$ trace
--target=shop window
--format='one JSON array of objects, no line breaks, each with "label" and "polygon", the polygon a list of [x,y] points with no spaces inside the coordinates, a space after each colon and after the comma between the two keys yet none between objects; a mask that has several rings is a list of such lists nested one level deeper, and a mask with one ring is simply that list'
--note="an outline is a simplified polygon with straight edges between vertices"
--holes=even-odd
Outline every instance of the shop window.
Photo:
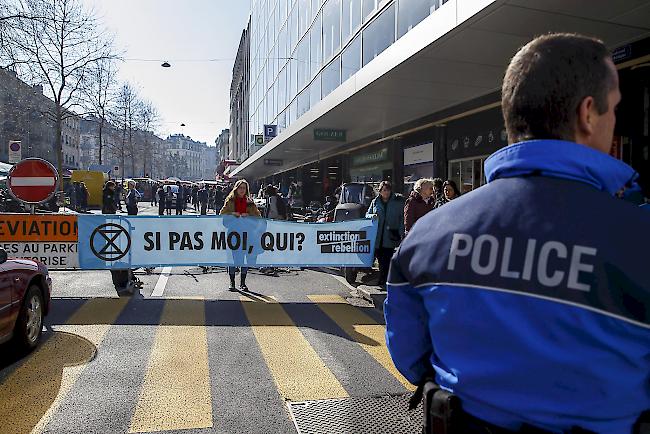
[{"label": "shop window", "polygon": [[398,38],[399,38],[409,31],[436,10],[440,4],[440,0],[399,0],[398,21]]},{"label": "shop window", "polygon": [[363,31],[363,66],[367,65],[368,63],[380,54],[395,41],[395,5],[393,4],[382,12],[383,13],[367,26]]},{"label": "shop window", "polygon": [[349,46],[345,48],[342,54],[342,73],[341,82],[345,81],[357,72],[361,67],[361,37],[357,36]]},{"label": "shop window", "polygon": [[358,30],[361,24],[361,6],[362,0],[350,0],[343,3],[342,12],[342,41],[345,42]]},{"label": "shop window", "polygon": [[480,187],[486,183],[486,180],[483,167],[484,167],[484,162],[487,156],[482,156],[475,158],[452,161],[449,164],[449,179],[453,180],[457,185],[461,193],[466,193]]},{"label": "shop window", "polygon": [[340,49],[340,30],[341,8],[341,0],[329,0],[325,5],[323,9],[323,54],[325,63]]},{"label": "shop window", "polygon": [[328,95],[340,85],[341,81],[341,76],[340,57],[338,57],[333,61],[323,70],[322,75],[322,95],[324,99]]}]

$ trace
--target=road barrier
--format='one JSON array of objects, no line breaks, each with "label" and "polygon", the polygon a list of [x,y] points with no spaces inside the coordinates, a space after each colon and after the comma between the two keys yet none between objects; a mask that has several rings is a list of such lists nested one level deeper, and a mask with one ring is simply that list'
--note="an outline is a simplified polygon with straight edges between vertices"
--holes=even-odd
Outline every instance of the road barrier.
[{"label": "road barrier", "polygon": [[46,215],[16,214],[0,214],[0,245],[10,257],[35,259],[41,261],[50,269],[79,269],[77,216],[56,214]]}]

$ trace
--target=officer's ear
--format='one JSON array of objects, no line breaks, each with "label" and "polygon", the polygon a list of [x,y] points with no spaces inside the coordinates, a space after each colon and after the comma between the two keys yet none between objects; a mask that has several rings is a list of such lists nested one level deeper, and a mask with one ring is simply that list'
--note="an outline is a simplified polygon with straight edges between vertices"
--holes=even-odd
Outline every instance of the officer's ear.
[{"label": "officer's ear", "polygon": [[593,96],[589,96],[584,98],[578,106],[578,110],[576,122],[576,136],[584,136],[588,137],[593,135],[595,122],[598,116],[598,112],[596,109],[596,103]]},{"label": "officer's ear", "polygon": [[598,111],[596,110],[595,99],[591,96],[587,96],[582,100],[578,106],[576,114],[575,133],[575,142],[589,146],[591,139],[595,132],[595,125],[598,119]]}]

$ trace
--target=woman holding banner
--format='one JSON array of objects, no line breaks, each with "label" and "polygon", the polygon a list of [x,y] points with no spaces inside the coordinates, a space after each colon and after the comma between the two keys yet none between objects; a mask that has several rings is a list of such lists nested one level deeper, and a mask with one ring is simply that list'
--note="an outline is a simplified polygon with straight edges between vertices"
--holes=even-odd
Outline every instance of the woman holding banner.
[{"label": "woman holding banner", "polygon": [[[250,197],[250,190],[248,182],[242,179],[236,182],[233,189],[227,197],[219,215],[233,215],[237,217],[245,217],[249,216],[260,217],[260,212]],[[228,267],[228,272],[230,279],[230,291],[236,291],[235,276],[237,267]],[[245,283],[248,267],[240,267],[241,280],[240,290],[247,291],[248,289]]]}]

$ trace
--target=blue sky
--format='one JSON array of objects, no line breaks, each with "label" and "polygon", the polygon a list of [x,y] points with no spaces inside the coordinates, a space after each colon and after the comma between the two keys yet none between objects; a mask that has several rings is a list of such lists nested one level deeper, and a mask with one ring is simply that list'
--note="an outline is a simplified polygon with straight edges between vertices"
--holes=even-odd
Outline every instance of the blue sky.
[{"label": "blue sky", "polygon": [[[164,138],[171,133],[181,133],[214,146],[215,139],[223,128],[228,128],[229,118],[229,92],[233,65],[242,31],[247,25],[251,0],[83,0],[93,8],[116,38],[117,48],[121,50],[126,61],[120,63],[119,80],[127,80],[138,88],[141,96],[153,102],[163,118],[157,133]],[[152,59],[169,60],[172,68],[162,68],[159,61],[143,62],[133,59]],[[219,62],[206,62],[205,59],[227,59]]]}]

